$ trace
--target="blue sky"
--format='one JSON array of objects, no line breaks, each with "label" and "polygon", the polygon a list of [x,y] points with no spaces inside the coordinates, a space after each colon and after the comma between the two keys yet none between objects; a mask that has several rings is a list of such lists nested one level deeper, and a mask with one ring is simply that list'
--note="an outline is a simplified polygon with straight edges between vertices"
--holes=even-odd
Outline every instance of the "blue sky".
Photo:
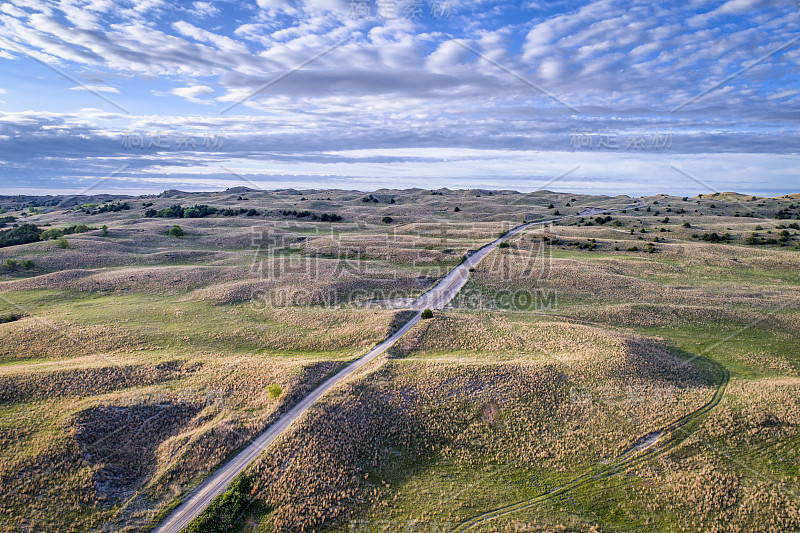
[{"label": "blue sky", "polygon": [[167,189],[216,190],[234,186],[371,189],[385,187],[542,189],[611,194],[692,194],[731,190],[774,196],[800,190],[800,5],[793,1],[572,1],[501,3],[480,1],[375,1],[271,0],[169,3],[159,0],[12,0],[0,6],[0,192],[45,194],[88,192],[152,193]]}]

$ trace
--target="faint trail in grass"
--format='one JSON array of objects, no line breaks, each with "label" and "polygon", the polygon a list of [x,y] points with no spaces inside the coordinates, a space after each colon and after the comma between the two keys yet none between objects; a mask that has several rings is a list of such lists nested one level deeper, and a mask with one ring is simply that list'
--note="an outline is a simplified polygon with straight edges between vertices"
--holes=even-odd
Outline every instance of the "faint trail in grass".
[{"label": "faint trail in grass", "polygon": [[703,418],[720,403],[730,379],[730,373],[721,365],[707,358],[703,358],[720,372],[720,378],[714,394],[710,400],[701,407],[661,428],[650,432],[637,439],[631,446],[608,463],[596,465],[585,473],[556,488],[545,494],[536,497],[515,502],[475,516],[463,521],[449,531],[455,532],[468,531],[481,524],[533,507],[542,502],[554,499],[582,486],[598,481],[610,478],[626,469],[667,453],[674,449],[696,430]]}]

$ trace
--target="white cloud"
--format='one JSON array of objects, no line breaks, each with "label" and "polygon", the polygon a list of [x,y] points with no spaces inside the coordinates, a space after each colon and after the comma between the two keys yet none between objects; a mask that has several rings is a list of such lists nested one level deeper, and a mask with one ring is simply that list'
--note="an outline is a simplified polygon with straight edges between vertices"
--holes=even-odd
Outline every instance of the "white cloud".
[{"label": "white cloud", "polygon": [[192,12],[197,16],[202,18],[214,16],[220,13],[220,9],[210,2],[197,1],[193,3],[193,8]]},{"label": "white cloud", "polygon": [[8,14],[18,18],[27,17],[27,12],[13,5],[8,3],[3,3],[5,4],[0,5],[0,11]]},{"label": "white cloud", "polygon": [[113,87],[108,86],[90,85],[81,85],[79,86],[71,87],[70,90],[76,90],[87,91],[100,92],[115,93],[119,94],[120,92],[119,90]]},{"label": "white cloud", "polygon": [[182,97],[190,101],[197,103],[211,104],[212,102],[198,98],[200,96],[205,96],[213,93],[214,89],[205,85],[194,85],[190,86],[172,89],[170,92],[175,95]]},{"label": "white cloud", "polygon": [[[64,0],[14,0],[0,11],[0,61],[10,74],[8,88],[16,96],[15,74],[57,77],[40,66],[21,61],[21,51],[92,83],[74,90],[180,97],[192,103],[220,106],[247,98],[235,114],[263,113],[252,132],[234,120],[214,122],[207,117],[131,117],[131,126],[156,129],[168,122],[180,127],[193,123],[222,128],[238,138],[237,145],[258,154],[265,145],[288,151],[299,146],[311,153],[325,146],[453,147],[563,151],[573,129],[628,131],[663,127],[694,138],[682,151],[788,152],[797,143],[798,96],[792,76],[800,65],[800,48],[773,56],[674,114],[669,111],[800,33],[797,13],[776,2],[745,18],[750,0],[663,5],[645,0],[597,0],[547,16],[545,4],[534,20],[509,20],[497,15],[505,7],[480,1],[459,4],[452,18],[434,31],[423,22],[351,20],[346,2],[317,0],[261,0],[230,17],[224,4],[196,1],[178,7],[161,1]],[[39,117],[42,122],[5,122],[1,135],[20,130],[32,147],[46,138],[48,131],[81,134],[83,140],[105,138],[101,124],[109,118]],[[568,110],[536,88],[540,86],[580,111]],[[68,100],[41,104],[43,109],[62,109]],[[481,53],[475,54],[451,39],[450,33]],[[785,136],[762,135],[778,127]],[[278,80],[248,100],[260,86]],[[330,51],[334,44],[349,36],[351,40]],[[467,172],[466,162],[453,172]],[[179,166],[175,157],[163,164]],[[168,97],[167,104],[184,103]]]}]

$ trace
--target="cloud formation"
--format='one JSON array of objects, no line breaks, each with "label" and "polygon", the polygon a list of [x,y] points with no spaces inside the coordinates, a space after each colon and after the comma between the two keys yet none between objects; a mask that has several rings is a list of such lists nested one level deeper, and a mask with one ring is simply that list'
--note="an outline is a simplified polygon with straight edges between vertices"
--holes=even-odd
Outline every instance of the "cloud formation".
[{"label": "cloud formation", "polygon": [[[417,11],[400,2],[391,14],[374,2],[303,0],[258,0],[249,4],[196,2],[178,6],[158,0],[115,2],[108,0],[13,0],[0,5],[0,62],[8,74],[0,125],[3,180],[34,172],[42,180],[80,180],[110,172],[118,161],[135,161],[126,179],[153,184],[153,172],[175,177],[175,168],[218,170],[220,160],[278,162],[273,170],[258,164],[259,176],[323,176],[357,183],[369,171],[382,180],[437,167],[431,179],[475,182],[470,169],[480,168],[487,180],[515,182],[521,174],[540,175],[542,169],[531,165],[549,152],[559,161],[572,152],[588,159],[593,176],[608,180],[641,162],[692,156],[713,174],[708,181],[730,175],[734,158],[753,153],[754,169],[777,180],[796,176],[800,93],[795,74],[800,66],[800,17],[794,2],[738,0],[659,4],[642,0],[505,4],[483,1],[423,2]],[[172,140],[132,152],[123,142],[126,135],[152,136],[163,131]],[[435,165],[453,150],[475,150],[467,165],[452,164],[449,178]],[[192,149],[188,139],[225,139],[213,152]],[[120,114],[91,91],[122,102],[130,115]],[[36,95],[21,79],[49,75]],[[669,136],[670,148],[659,147],[640,140]],[[369,150],[369,158],[351,156],[353,150]],[[82,82],[65,86],[65,74]],[[501,164],[507,158],[519,166]]]}]

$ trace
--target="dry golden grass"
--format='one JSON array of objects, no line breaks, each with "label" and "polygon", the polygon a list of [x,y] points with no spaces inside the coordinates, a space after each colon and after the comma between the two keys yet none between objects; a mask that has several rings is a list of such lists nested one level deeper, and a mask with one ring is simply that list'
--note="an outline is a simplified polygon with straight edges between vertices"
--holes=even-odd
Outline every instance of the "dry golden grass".
[{"label": "dry golden grass", "polygon": [[69,270],[6,283],[0,286],[0,291],[9,292],[20,290],[66,290],[88,292],[134,291],[155,294],[177,294],[200,286],[219,281],[235,279],[241,276],[241,270],[233,267],[183,266],[172,266],[170,267],[145,267],[102,270]]},{"label": "dry golden grass", "polygon": [[[326,397],[300,425],[254,467],[260,497],[276,509],[267,522],[280,531],[312,531],[333,521],[346,530],[345,519],[355,516],[373,520],[391,510],[393,488],[385,483],[402,483],[402,472],[412,464],[445,462],[466,470],[509,464],[518,469],[539,468],[564,473],[617,455],[638,437],[705,403],[713,391],[698,374],[664,349],[640,339],[611,335],[595,328],[555,323],[527,324],[499,316],[477,316],[441,313],[415,327],[398,352],[408,357],[393,360]],[[426,505],[412,515],[424,524],[433,520],[454,521],[469,516],[460,502],[440,495],[436,506]],[[442,346],[451,346],[456,356],[449,355]]]},{"label": "dry golden grass", "polygon": [[643,500],[652,511],[678,513],[681,517],[675,530],[688,531],[739,532],[758,531],[772,532],[797,531],[800,527],[800,506],[798,494],[797,455],[800,445],[800,380],[792,377],[754,381],[732,380],[728,393],[719,407],[707,417],[700,429],[686,440],[682,447],[655,463],[638,469],[637,474],[645,480],[639,487]]},{"label": "dry golden grass", "polygon": [[[260,431],[279,413],[311,390],[342,363],[297,359],[274,360],[257,357],[205,356],[202,361],[83,369],[23,372],[17,367],[12,375],[2,378],[4,419],[0,425],[0,480],[6,490],[0,497],[0,529],[11,531],[24,524],[34,530],[84,531],[97,529],[110,520],[116,530],[140,531],[155,513]],[[265,388],[276,383],[284,390],[280,397],[271,399]]]}]

